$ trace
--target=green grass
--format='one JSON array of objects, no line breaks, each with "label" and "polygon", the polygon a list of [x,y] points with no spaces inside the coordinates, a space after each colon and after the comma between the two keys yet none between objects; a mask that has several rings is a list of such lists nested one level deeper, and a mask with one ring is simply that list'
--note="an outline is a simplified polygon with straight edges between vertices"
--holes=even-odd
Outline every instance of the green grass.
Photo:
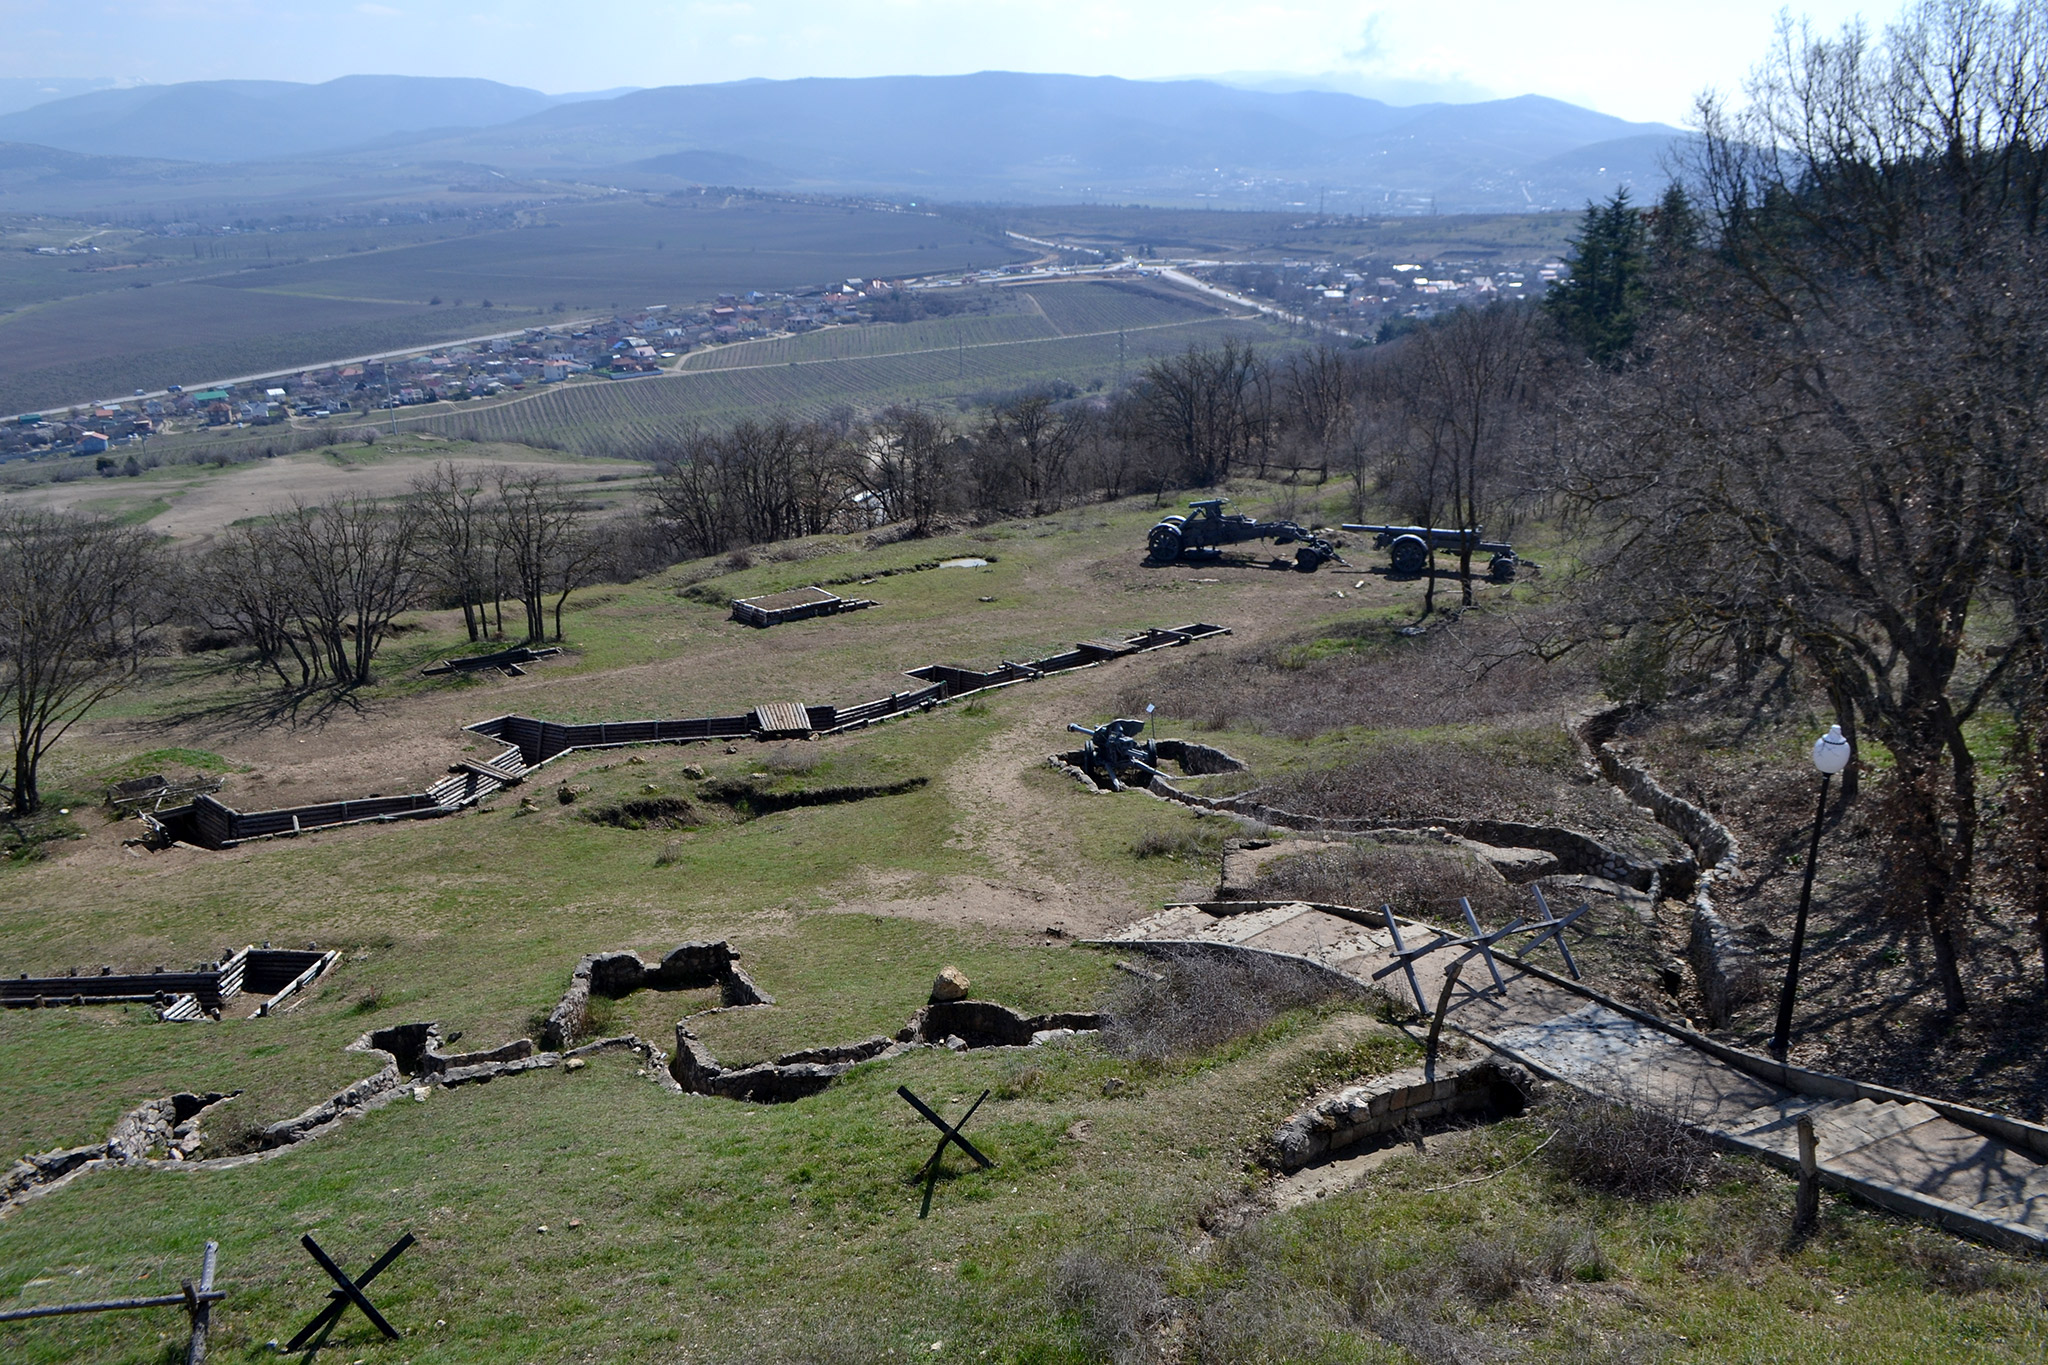
[{"label": "green grass", "polygon": [[[801,1360],[1080,1362],[1103,1359],[1089,1307],[1052,1293],[1076,1250],[1147,1263],[1181,1302],[1181,1340],[1244,1326],[1224,1360],[1404,1360],[1371,1319],[1374,1304],[1405,1304],[1532,1361],[2042,1359],[2041,1278],[2035,1268],[1839,1202],[1808,1245],[1784,1242],[1790,1183],[1733,1162],[1709,1191],[1656,1205],[1623,1204],[1564,1185],[1533,1150],[1548,1132],[1542,1112],[1382,1165],[1357,1189],[1228,1233],[1266,1137],[1310,1093],[1410,1063],[1416,1044],[1358,1011],[1299,1012],[1200,1056],[1140,1067],[1088,1042],[1016,1053],[920,1051],[859,1069],[816,1098],[770,1109],[665,1093],[626,1055],[398,1103],[277,1158],[223,1172],[96,1172],[0,1220],[0,1303],[13,1306],[176,1285],[210,1236],[223,1244],[222,1360],[263,1359],[323,1303],[326,1286],[295,1243],[308,1230],[353,1268],[408,1230],[422,1239],[379,1283],[378,1300],[409,1335],[389,1353],[351,1316],[330,1349],[340,1361]],[[10,971],[188,964],[251,941],[340,948],[336,970],[276,1018],[175,1026],[124,1009],[1,1011],[0,1157],[102,1138],[115,1116],[142,1100],[186,1089],[243,1090],[207,1126],[221,1144],[327,1097],[375,1068],[346,1044],[366,1030],[432,1019],[464,1049],[531,1034],[587,952],[726,938],[776,1006],[699,1017],[692,1027],[730,1065],[898,1030],[947,964],[967,972],[975,994],[1030,1011],[1087,1006],[1124,981],[1112,958],[1042,932],[1068,915],[1126,919],[1213,887],[1220,821],[1135,794],[1095,796],[1041,761],[1072,742],[1063,721],[1099,718],[1170,669],[1224,666],[1253,642],[1227,641],[1046,679],[840,737],[779,746],[702,745],[576,754],[478,811],[438,822],[349,829],[218,853],[128,851],[92,814],[44,860],[0,868],[0,930]],[[68,791],[143,770],[224,772],[223,799],[247,809],[333,794],[288,784],[302,739],[336,785],[369,780],[337,758],[414,774],[493,747],[457,725],[511,709],[573,721],[731,712],[767,699],[854,702],[908,685],[900,670],[936,659],[984,665],[1143,624],[1284,619],[1343,648],[1413,587],[1376,582],[1338,602],[1329,577],[1249,574],[1206,585],[1139,564],[1154,506],[1139,500],[870,549],[857,537],[828,537],[739,571],[706,561],[572,598],[566,653],[513,682],[420,679],[407,670],[465,646],[450,613],[415,616],[351,711],[258,722],[265,689],[192,656],[58,751],[49,780]],[[1360,721],[1309,741],[1247,730],[1197,733],[1169,714],[1162,731],[1219,744],[1254,764],[1228,790],[1400,742],[1427,742],[1561,775],[1572,757],[1559,732],[1528,719],[1392,730]],[[176,1312],[8,1328],[8,1360],[159,1362],[182,1341]],[[1488,1303],[1461,1289],[1460,1254],[1474,1237],[1538,1248],[1561,1226],[1590,1228],[1604,1278],[1541,1279]],[[724,598],[992,552],[987,568],[899,573],[859,587],[878,609],[757,632],[725,620]],[[917,1221],[915,1175],[936,1137],[893,1094],[904,1083],[952,1116],[990,1090],[969,1131],[999,1165],[981,1173],[950,1157],[931,1220]],[[734,778],[782,791],[919,779],[902,794],[739,819],[708,788]],[[716,1003],[712,992],[644,992],[596,1006],[593,1025],[672,1046],[676,1020]],[[621,829],[584,816],[653,787],[700,810],[692,828]]]}]

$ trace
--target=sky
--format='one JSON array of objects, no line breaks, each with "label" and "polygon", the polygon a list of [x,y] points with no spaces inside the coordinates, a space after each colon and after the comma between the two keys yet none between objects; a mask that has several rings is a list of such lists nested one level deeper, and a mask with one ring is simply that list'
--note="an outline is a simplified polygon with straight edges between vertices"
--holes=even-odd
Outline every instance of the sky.
[{"label": "sky", "polygon": [[[477,76],[555,93],[767,77],[951,74],[994,69],[1150,78],[1226,75],[1373,95],[1397,103],[1542,94],[1631,119],[1682,124],[1703,88],[1732,92],[1768,46],[1782,0],[1718,0],[1698,6],[1639,0],[1460,0],[1454,5],[1332,3],[1320,0],[641,0],[591,6],[568,0],[0,0],[0,76],[101,76],[156,83],[231,77],[318,81],[365,73]],[[1881,25],[1897,8],[1811,0],[1791,10],[1830,30],[1860,13]]]}]

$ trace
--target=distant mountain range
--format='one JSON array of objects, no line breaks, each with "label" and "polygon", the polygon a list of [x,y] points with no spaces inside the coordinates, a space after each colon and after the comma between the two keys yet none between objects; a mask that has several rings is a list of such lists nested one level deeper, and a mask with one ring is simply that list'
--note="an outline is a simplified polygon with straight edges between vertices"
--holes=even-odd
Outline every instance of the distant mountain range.
[{"label": "distant mountain range", "polygon": [[423,179],[482,174],[660,190],[704,183],[982,201],[1051,202],[1086,200],[1269,208],[1320,204],[1331,212],[1508,211],[1577,206],[1626,184],[1644,198],[1664,182],[1662,162],[1683,133],[1666,125],[1633,123],[1545,97],[1401,106],[1332,91],[1255,91],[1207,81],[1140,82],[1114,78],[986,72],[966,76],[767,80],[561,96],[473,79],[357,76],[315,85],[265,81],[226,81],[94,90],[0,116],[0,156],[0,205],[52,182],[171,185],[183,176],[217,194],[228,175],[333,182],[413,168]]}]

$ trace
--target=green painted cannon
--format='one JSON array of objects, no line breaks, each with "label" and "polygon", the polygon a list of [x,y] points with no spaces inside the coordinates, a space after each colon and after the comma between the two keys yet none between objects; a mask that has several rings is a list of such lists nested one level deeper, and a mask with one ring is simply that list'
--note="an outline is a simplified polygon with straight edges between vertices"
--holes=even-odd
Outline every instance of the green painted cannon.
[{"label": "green painted cannon", "polygon": [[1489,555],[1487,577],[1496,582],[1512,581],[1521,562],[1510,543],[1483,540],[1483,527],[1461,528],[1352,524],[1346,523],[1342,530],[1374,535],[1374,548],[1389,551],[1391,573],[1401,577],[1416,577],[1425,572],[1432,551],[1454,555],[1463,554],[1468,547],[1473,557]]},{"label": "green painted cannon", "polygon": [[1302,571],[1312,572],[1325,562],[1340,559],[1336,545],[1293,521],[1264,522],[1249,516],[1222,511],[1227,499],[1218,498],[1192,501],[1188,515],[1174,514],[1161,519],[1148,534],[1148,548],[1153,561],[1168,564],[1188,555],[1213,554],[1225,546],[1260,540],[1271,540],[1280,547],[1296,543],[1295,562]]}]

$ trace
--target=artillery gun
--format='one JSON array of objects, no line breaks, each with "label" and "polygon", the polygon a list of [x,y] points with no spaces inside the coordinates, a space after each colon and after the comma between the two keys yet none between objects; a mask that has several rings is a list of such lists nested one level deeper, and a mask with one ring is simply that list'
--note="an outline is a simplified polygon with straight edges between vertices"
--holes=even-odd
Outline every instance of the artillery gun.
[{"label": "artillery gun", "polygon": [[1123,774],[1134,770],[1171,780],[1170,776],[1156,767],[1157,754],[1154,742],[1137,739],[1148,722],[1143,718],[1120,718],[1092,728],[1076,723],[1068,723],[1067,730],[1090,736],[1081,753],[1083,769],[1105,782],[1114,791],[1124,791]]},{"label": "artillery gun", "polygon": [[1521,563],[1510,543],[1483,540],[1483,527],[1461,528],[1348,524],[1341,529],[1374,536],[1374,548],[1389,551],[1392,574],[1403,577],[1417,577],[1425,571],[1432,551],[1461,555],[1468,547],[1473,555],[1490,555],[1487,576],[1494,582],[1512,582]]},{"label": "artillery gun", "polygon": [[1147,534],[1151,557],[1159,563],[1170,563],[1189,553],[1214,553],[1223,546],[1268,539],[1280,546],[1299,544],[1294,557],[1299,568],[1310,573],[1331,559],[1342,562],[1335,544],[1292,521],[1263,522],[1244,514],[1224,513],[1225,498],[1191,501],[1189,515],[1173,514],[1161,519]]}]

